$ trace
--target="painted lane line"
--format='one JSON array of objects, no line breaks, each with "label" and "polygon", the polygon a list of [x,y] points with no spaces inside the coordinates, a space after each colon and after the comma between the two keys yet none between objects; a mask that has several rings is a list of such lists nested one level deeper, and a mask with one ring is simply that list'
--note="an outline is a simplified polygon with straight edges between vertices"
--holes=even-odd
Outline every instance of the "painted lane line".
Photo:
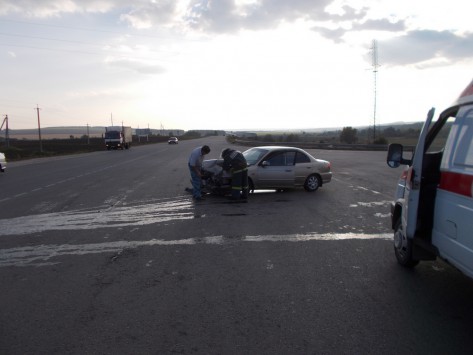
[{"label": "painted lane line", "polygon": [[[60,262],[51,262],[50,260],[56,257],[71,255],[75,255],[80,256],[85,255],[105,253],[120,253],[125,249],[135,249],[140,247],[167,246],[189,246],[206,244],[209,245],[220,245],[251,242],[270,242],[275,243],[288,242],[292,243],[320,241],[339,241],[359,239],[362,240],[371,240],[375,239],[384,240],[392,240],[392,234],[367,234],[349,233],[339,234],[329,233],[325,234],[313,233],[306,234],[276,235],[265,235],[234,237],[217,236],[199,237],[174,240],[169,240],[153,239],[145,241],[119,241],[102,243],[84,244],[41,245],[4,249],[0,249],[0,267],[15,266],[42,266],[56,264]],[[268,260],[268,269],[273,269],[273,264]]]},{"label": "painted lane line", "polygon": [[188,199],[174,200],[135,206],[128,206],[118,207],[114,204],[103,209],[98,208],[83,210],[75,210],[62,212],[23,216],[9,219],[0,219],[0,236],[13,235],[19,235],[39,233],[54,230],[89,230],[101,228],[111,228],[146,225],[174,221],[190,219],[194,218],[193,203]]}]

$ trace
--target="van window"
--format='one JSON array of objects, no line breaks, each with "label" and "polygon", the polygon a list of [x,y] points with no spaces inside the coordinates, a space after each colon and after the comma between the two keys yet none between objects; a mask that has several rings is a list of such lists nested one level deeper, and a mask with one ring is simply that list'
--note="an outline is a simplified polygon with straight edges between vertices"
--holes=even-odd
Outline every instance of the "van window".
[{"label": "van window", "polygon": [[455,121],[455,117],[449,117],[443,125],[439,132],[436,134],[426,152],[429,153],[442,152],[445,147],[445,145],[454,121]]},{"label": "van window", "polygon": [[473,109],[469,109],[462,118],[462,123],[460,131],[458,137],[458,141],[456,153],[454,159],[454,164],[464,166],[473,167]]}]

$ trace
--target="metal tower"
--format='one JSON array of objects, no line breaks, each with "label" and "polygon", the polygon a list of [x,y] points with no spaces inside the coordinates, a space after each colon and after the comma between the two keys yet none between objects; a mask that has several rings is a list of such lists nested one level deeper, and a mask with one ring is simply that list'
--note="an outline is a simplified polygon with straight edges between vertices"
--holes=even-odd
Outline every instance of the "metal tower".
[{"label": "metal tower", "polygon": [[374,98],[373,119],[373,142],[375,141],[376,137],[376,121],[377,99],[377,74],[379,65],[378,60],[378,54],[377,41],[373,39],[372,44],[372,49],[371,47],[372,55],[372,62],[374,86],[373,85],[374,94]]}]

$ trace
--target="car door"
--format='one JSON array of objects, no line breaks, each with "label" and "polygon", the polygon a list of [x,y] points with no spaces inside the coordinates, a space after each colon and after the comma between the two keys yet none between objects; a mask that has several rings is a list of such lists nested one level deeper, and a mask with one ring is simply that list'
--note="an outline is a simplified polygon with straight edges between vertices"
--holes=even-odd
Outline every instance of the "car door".
[{"label": "car door", "polygon": [[294,169],[295,151],[275,151],[277,152],[272,152],[267,155],[258,166],[257,171],[257,184],[258,188],[289,188],[294,186]]},{"label": "car door", "polygon": [[435,109],[431,108],[428,113],[427,118],[422,128],[416,147],[411,167],[409,169],[405,193],[405,200],[408,201],[402,212],[402,221],[404,229],[408,238],[413,239],[417,228],[417,221],[418,211],[420,192],[422,172],[423,160],[425,148],[426,138],[434,115]]},{"label": "car door", "polygon": [[308,176],[316,172],[316,169],[314,164],[311,160],[305,153],[298,151],[296,156],[295,163],[295,186],[303,186]]}]

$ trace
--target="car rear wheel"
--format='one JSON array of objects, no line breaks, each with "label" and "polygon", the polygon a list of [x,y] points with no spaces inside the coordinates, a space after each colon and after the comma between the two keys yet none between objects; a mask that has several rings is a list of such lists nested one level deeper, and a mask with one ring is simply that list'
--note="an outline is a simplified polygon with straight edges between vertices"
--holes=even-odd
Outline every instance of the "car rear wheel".
[{"label": "car rear wheel", "polygon": [[314,174],[309,176],[308,176],[304,184],[304,186],[305,190],[309,192],[313,192],[317,190],[321,185],[321,181],[320,177]]},{"label": "car rear wheel", "polygon": [[403,266],[411,268],[416,266],[419,262],[419,260],[414,260],[412,257],[412,239],[408,239],[403,229],[400,217],[395,224],[394,235],[394,250],[398,263]]}]

